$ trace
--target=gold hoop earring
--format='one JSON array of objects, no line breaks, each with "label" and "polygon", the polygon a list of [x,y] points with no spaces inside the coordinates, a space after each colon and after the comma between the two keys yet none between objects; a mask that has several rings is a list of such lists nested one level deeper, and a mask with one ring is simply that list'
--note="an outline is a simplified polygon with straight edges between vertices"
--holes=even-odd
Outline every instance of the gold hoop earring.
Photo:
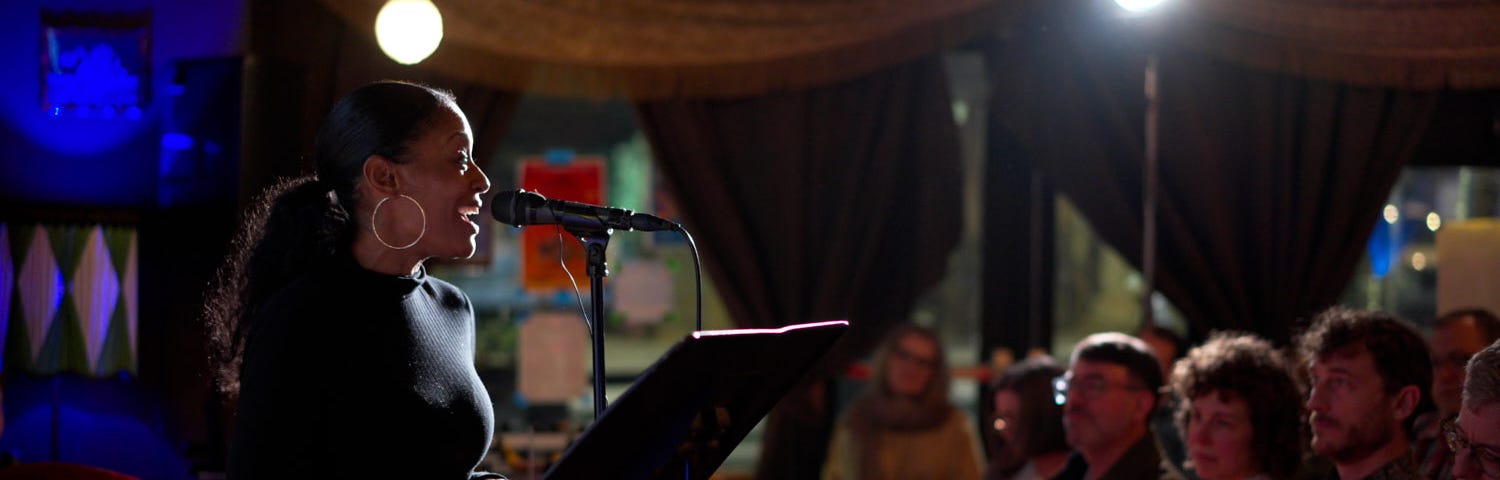
[{"label": "gold hoop earring", "polygon": [[[389,196],[382,198],[372,210],[370,228],[376,239],[383,245],[390,249],[401,250],[409,249],[423,238],[427,229],[427,225],[425,211],[417,201],[411,197],[403,194],[399,194],[394,196]],[[392,198],[403,198],[412,202],[418,209],[422,217],[422,230],[418,237],[408,244],[400,247],[393,246],[382,239],[377,228],[377,219],[379,210],[383,204]]]}]

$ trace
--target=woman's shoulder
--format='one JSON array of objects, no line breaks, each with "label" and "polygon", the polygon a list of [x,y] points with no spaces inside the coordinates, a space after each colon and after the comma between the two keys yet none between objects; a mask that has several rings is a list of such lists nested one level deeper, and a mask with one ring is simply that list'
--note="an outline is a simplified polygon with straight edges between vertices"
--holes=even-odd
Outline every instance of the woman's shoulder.
[{"label": "woman's shoulder", "polygon": [[426,283],[432,294],[437,301],[446,308],[453,309],[470,309],[470,301],[466,293],[456,286],[435,276],[428,275],[426,279]]},{"label": "woman's shoulder", "polygon": [[950,404],[948,407],[949,412],[944,422],[944,426],[951,428],[965,428],[972,429],[974,422],[968,411]]}]

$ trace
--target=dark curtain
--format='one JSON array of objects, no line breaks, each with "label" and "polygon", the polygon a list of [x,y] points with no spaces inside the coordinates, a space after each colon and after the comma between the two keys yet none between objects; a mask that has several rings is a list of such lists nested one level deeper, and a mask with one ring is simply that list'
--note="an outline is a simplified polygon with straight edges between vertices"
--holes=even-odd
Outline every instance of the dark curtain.
[{"label": "dark curtain", "polygon": [[[960,152],[941,59],[932,57],[837,85],[744,99],[655,101],[638,103],[639,116],[664,177],[704,255],[704,260],[737,326],[766,327],[830,319],[849,319],[853,327],[825,358],[819,373],[826,374],[869,349],[888,326],[906,319],[918,295],[942,276],[949,251],[957,242],[961,218]],[[817,478],[832,423],[823,383],[814,380],[797,387],[772,413],[757,475],[761,478]]]},{"label": "dark curtain", "polygon": [[281,177],[312,171],[313,138],[325,115],[339,98],[354,88],[378,80],[410,80],[453,92],[470,123],[475,136],[474,159],[487,160],[495,153],[516,112],[521,94],[445,76],[422,66],[403,66],[383,54],[369,31],[351,26],[320,4],[286,0],[255,1],[250,9],[249,31],[250,43],[247,64],[246,156],[258,162],[242,167],[241,196],[247,198]]},{"label": "dark curtain", "polygon": [[[1201,337],[1215,329],[1251,330],[1280,343],[1288,340],[1301,320],[1336,302],[1350,280],[1385,199],[1401,168],[1413,157],[1432,119],[1439,94],[1342,85],[1251,70],[1160,46],[1159,195],[1156,286],[1187,316],[1192,336]],[[1106,241],[1139,267],[1141,254],[1146,52],[1153,46],[1133,38],[1122,23],[1099,18],[1066,24],[1045,23],[993,48],[998,92],[995,105],[1005,122]],[[1005,65],[1035,65],[1006,71]]]},{"label": "dark curtain", "polygon": [[1410,161],[1433,119],[1440,94],[1342,85],[1250,70],[1186,53],[1164,55],[1161,64],[1161,201],[1158,253],[1162,287],[1200,334],[1216,327],[1256,331],[1278,342],[1288,340],[1299,322],[1338,301],[1365,251],[1367,239],[1403,166]]}]

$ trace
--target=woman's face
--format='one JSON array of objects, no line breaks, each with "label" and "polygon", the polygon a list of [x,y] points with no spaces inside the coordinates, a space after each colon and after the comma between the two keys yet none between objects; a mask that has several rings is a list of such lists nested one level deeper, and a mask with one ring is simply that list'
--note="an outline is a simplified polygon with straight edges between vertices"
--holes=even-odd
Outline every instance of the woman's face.
[{"label": "woman's face", "polygon": [[898,341],[889,355],[885,381],[892,392],[898,395],[916,397],[925,392],[934,375],[938,362],[938,348],[924,336],[909,333]]},{"label": "woman's face", "polygon": [[[448,105],[435,112],[425,132],[409,144],[405,162],[396,165],[400,193],[410,196],[421,206],[426,218],[426,232],[411,250],[421,257],[467,258],[475,252],[475,237],[479,229],[472,216],[481,213],[482,202],[480,195],[488,191],[490,184],[488,178],[471,158],[472,134],[466,118],[454,105]],[[401,198],[391,198],[381,208],[376,224],[385,242],[398,246],[408,244],[422,232],[422,215],[411,202]]]},{"label": "woman's face", "polygon": [[1245,478],[1259,473],[1261,469],[1254,463],[1252,449],[1253,426],[1248,405],[1245,401],[1235,396],[1221,395],[1217,392],[1209,392],[1192,399],[1186,425],[1186,437],[1188,454],[1199,477],[1206,480],[1232,480]]},{"label": "woman's face", "polygon": [[1000,390],[994,396],[994,403],[996,419],[995,428],[1001,439],[1000,449],[996,463],[1004,470],[1021,466],[1027,460],[1024,455],[1026,446],[1019,443],[1019,420],[1022,416],[1021,407],[1021,400],[1018,394],[1012,390]]}]

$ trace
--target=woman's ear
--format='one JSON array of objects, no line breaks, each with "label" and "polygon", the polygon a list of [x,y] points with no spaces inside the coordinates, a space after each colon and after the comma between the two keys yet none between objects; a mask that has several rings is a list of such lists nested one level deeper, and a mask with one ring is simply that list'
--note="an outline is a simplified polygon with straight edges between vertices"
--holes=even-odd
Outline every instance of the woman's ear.
[{"label": "woman's ear", "polygon": [[395,163],[382,155],[376,154],[368,157],[363,166],[363,174],[365,182],[371,189],[382,197],[398,194],[400,187]]}]

